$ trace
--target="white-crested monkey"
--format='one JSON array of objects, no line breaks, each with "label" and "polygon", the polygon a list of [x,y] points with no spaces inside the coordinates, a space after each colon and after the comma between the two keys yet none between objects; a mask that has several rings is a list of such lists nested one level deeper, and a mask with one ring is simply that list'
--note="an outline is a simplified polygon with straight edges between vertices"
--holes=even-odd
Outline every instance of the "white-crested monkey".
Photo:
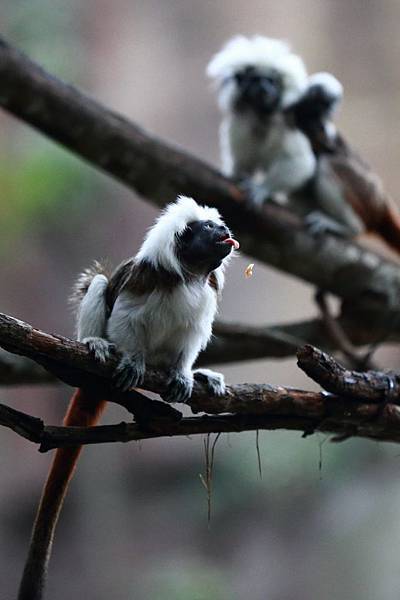
[{"label": "white-crested monkey", "polygon": [[[77,321],[78,339],[86,344],[97,360],[105,362],[112,352],[118,351],[120,358],[114,377],[115,385],[122,391],[141,384],[147,366],[167,369],[170,375],[167,391],[163,398],[170,402],[184,402],[190,398],[194,377],[206,382],[212,394],[223,394],[225,387],[223,376],[208,369],[191,371],[195,360],[210,338],[219,295],[224,285],[224,269],[232,249],[239,247],[216,209],[200,206],[191,198],[179,197],[176,203],[168,205],[147,235],[137,255],[125,262],[109,278],[98,263],[79,278],[76,288],[79,304]],[[55,529],[64,498],[82,447],[70,447],[57,449],[43,492],[34,527],[28,556],[18,596],[18,600],[40,600],[42,597]],[[64,421],[65,425],[86,426],[95,425],[107,401],[86,389],[75,392]]]},{"label": "white-crested monkey", "polygon": [[266,200],[286,197],[303,186],[314,174],[316,160],[307,136],[288,119],[285,110],[302,96],[307,84],[307,73],[300,57],[291,52],[287,44],[281,41],[260,36],[249,38],[239,35],[228,42],[213,58],[207,67],[207,74],[216,82],[219,105],[223,115],[220,131],[220,146],[224,173],[240,181],[256,204],[260,205]]}]

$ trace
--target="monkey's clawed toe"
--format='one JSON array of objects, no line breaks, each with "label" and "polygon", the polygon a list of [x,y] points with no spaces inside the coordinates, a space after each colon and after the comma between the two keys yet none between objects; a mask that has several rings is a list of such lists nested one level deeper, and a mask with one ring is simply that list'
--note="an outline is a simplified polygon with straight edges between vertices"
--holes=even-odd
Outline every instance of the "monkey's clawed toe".
[{"label": "monkey's clawed toe", "polygon": [[222,374],[208,369],[199,369],[194,372],[194,376],[195,380],[202,382],[206,384],[211,394],[217,396],[225,394],[226,389],[224,377]]},{"label": "monkey's clawed toe", "polygon": [[114,354],[116,349],[115,345],[102,338],[98,337],[86,337],[83,341],[96,360],[102,363],[104,363]]},{"label": "monkey's clawed toe", "polygon": [[183,403],[188,401],[191,395],[193,387],[193,380],[185,375],[176,371],[169,380],[166,391],[162,396],[163,400],[170,403]]},{"label": "monkey's clawed toe", "polygon": [[123,355],[118,365],[115,370],[113,377],[113,380],[116,387],[122,391],[126,391],[133,387],[140,385],[143,381],[145,373],[145,364],[143,359],[135,356]]}]

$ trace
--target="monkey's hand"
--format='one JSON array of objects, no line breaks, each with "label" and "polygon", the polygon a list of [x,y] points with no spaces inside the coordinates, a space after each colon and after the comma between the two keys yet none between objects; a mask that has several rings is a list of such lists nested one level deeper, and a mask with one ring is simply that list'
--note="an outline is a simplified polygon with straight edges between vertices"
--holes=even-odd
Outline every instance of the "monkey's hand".
[{"label": "monkey's hand", "polygon": [[243,190],[252,206],[260,210],[266,202],[281,205],[288,205],[288,195],[284,192],[276,192],[272,193],[267,186],[265,178],[256,176],[241,179],[238,183],[238,186]]},{"label": "monkey's hand", "polygon": [[350,231],[343,225],[332,218],[319,211],[313,211],[304,218],[304,223],[308,231],[315,236],[321,236],[326,233],[330,233],[337,236],[346,238],[349,237],[353,237]]},{"label": "monkey's hand", "polygon": [[116,352],[116,346],[105,339],[100,337],[85,337],[82,341],[87,347],[97,361],[104,363]]},{"label": "monkey's hand", "polygon": [[188,401],[192,393],[193,385],[193,377],[190,377],[183,373],[184,372],[174,370],[171,375],[168,381],[166,392],[162,396],[163,400],[170,403],[183,403]]},{"label": "monkey's hand", "polygon": [[210,393],[217,396],[222,395],[225,393],[226,386],[225,385],[224,376],[220,373],[213,371],[209,369],[199,369],[194,371],[193,375],[195,380],[200,382],[205,383]]},{"label": "monkey's hand", "polygon": [[122,391],[126,391],[133,387],[140,385],[143,381],[145,373],[145,361],[143,355],[139,353],[132,355],[124,353],[122,356],[118,365],[115,370],[113,377],[113,381],[116,387]]}]

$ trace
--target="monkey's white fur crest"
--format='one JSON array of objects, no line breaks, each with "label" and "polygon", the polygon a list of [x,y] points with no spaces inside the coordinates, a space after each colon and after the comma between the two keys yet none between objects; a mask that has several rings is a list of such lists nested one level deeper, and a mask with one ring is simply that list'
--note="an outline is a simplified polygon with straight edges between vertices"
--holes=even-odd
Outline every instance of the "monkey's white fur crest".
[{"label": "monkey's white fur crest", "polygon": [[[287,123],[285,109],[300,98],[307,86],[307,73],[303,62],[300,57],[292,53],[288,45],[284,41],[258,36],[250,38],[239,35],[228,42],[224,48],[212,59],[207,69],[207,74],[216,81],[218,88],[218,102],[224,116],[220,128],[220,144],[223,172],[229,176],[234,176],[242,180],[254,204],[261,205],[266,199],[288,195],[302,186],[311,178],[315,170],[316,161],[309,141],[303,132]],[[235,104],[241,89],[233,75],[244,68],[252,66],[260,75],[267,75],[272,72],[280,77],[281,85],[280,97],[276,109],[269,114],[260,115],[249,106],[247,110],[236,110]]]},{"label": "monkey's white fur crest", "polygon": [[148,232],[142,245],[136,256],[137,261],[145,260],[151,263],[155,267],[162,267],[182,275],[182,271],[175,252],[176,242],[176,236],[182,233],[188,224],[193,221],[211,220],[219,224],[224,224],[217,209],[198,205],[193,198],[181,195],[177,197],[177,201],[168,205],[161,213],[156,222]]},{"label": "monkey's white fur crest", "polygon": [[332,101],[338,102],[342,100],[343,96],[343,87],[339,80],[335,76],[330,73],[326,72],[319,72],[309,76],[308,81],[308,87],[316,85],[323,87],[328,95],[332,98]]},{"label": "monkey's white fur crest", "polygon": [[222,111],[229,111],[235,98],[236,87],[234,83],[229,84],[229,80],[239,71],[247,66],[254,66],[260,73],[272,70],[279,71],[283,79],[284,91],[282,98],[282,109],[286,107],[299,99],[307,84],[307,75],[305,65],[299,56],[291,52],[289,45],[284,41],[257,35],[249,38],[239,35],[229,41],[212,59],[207,68],[207,75],[215,80],[220,90],[218,101]]},{"label": "monkey's white fur crest", "polygon": [[329,138],[333,140],[337,134],[337,129],[332,119],[339,105],[343,98],[343,87],[339,80],[335,76],[328,72],[318,72],[311,75],[308,80],[308,88],[312,88],[314,85],[323,88],[324,92],[329,99],[330,105],[325,114],[324,121],[324,126],[326,134]]}]

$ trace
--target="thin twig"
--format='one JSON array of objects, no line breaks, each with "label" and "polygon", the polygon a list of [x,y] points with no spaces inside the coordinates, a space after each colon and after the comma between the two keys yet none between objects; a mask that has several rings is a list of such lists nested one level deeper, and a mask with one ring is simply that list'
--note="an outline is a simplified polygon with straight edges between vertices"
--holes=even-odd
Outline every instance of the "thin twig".
[{"label": "thin twig", "polygon": [[262,465],[260,452],[259,441],[259,431],[257,428],[256,433],[256,451],[257,457],[258,467],[259,477],[261,481],[263,477],[262,469]]},{"label": "thin twig", "polygon": [[350,340],[344,329],[340,323],[331,313],[325,292],[321,290],[317,290],[315,294],[315,301],[321,313],[327,332],[334,343],[347,359],[352,367],[359,370],[369,370],[376,367],[371,364],[372,353],[371,349],[365,354],[360,356],[356,348]]}]

